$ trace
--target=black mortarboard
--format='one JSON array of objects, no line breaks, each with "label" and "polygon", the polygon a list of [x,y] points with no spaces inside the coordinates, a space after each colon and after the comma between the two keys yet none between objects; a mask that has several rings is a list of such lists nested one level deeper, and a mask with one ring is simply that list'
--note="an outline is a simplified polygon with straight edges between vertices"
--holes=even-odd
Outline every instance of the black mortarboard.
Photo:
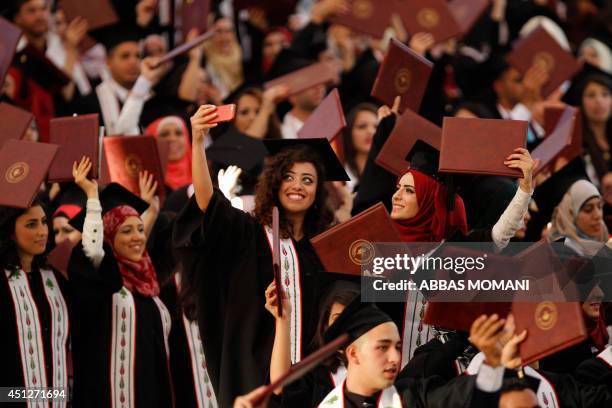
[{"label": "black mortarboard", "polygon": [[367,302],[361,302],[359,295],[355,299],[348,304],[340,315],[327,330],[324,335],[324,339],[326,343],[331,341],[336,338],[345,333],[349,334],[349,343],[351,343],[372,329],[384,323],[393,321],[388,315],[378,308],[375,304]]},{"label": "black mortarboard", "polygon": [[84,192],[74,183],[70,182],[71,183],[64,183],[61,185],[61,189],[59,197],[53,203],[55,207],[53,211],[54,215],[57,210],[62,206],[67,205],[71,205],[80,207],[82,209],[86,207],[87,198]]},{"label": "black mortarboard", "polygon": [[340,161],[326,138],[305,138],[303,139],[271,139],[262,141],[266,148],[271,155],[275,155],[283,149],[292,148],[308,147],[317,152],[325,169],[326,173],[325,181],[349,181],[350,179]]},{"label": "black mortarboard", "polygon": [[124,42],[139,42],[142,37],[141,32],[137,26],[124,23],[118,23],[118,24],[106,27],[95,31],[92,34],[95,38],[105,46],[107,53],[110,53],[113,48]]},{"label": "black mortarboard", "polygon": [[262,141],[248,136],[242,133],[232,126],[230,130],[217,139],[206,151],[207,158],[218,164],[225,165],[235,165],[246,171],[250,171],[258,165],[262,164],[267,153],[267,151]]},{"label": "black mortarboard", "polygon": [[421,171],[439,182],[444,182],[446,175],[443,175],[438,172],[440,154],[439,150],[420,139],[415,142],[413,147],[405,158],[410,164],[410,168]]},{"label": "black mortarboard", "polygon": [[599,78],[600,81],[604,81],[612,85],[612,75],[592,65],[585,63],[580,71],[572,78],[571,85],[565,93],[562,99],[562,101],[573,106],[577,106],[581,105],[582,95],[585,86],[590,80]]},{"label": "black mortarboard", "polygon": [[[126,205],[132,207],[140,214],[144,213],[148,209],[149,204],[119,184],[117,183],[110,183],[99,194],[103,214],[119,206]],[[86,213],[86,209],[84,209],[70,221],[70,225],[82,232]]]}]

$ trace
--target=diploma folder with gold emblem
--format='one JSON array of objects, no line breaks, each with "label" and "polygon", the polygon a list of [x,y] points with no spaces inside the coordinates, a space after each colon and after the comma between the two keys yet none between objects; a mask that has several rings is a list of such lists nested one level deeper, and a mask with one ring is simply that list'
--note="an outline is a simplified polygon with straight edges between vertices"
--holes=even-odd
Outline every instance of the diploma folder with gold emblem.
[{"label": "diploma folder with gold emblem", "polygon": [[338,14],[329,19],[332,23],[346,26],[358,32],[370,35],[376,38],[382,38],[386,29],[391,25],[391,17],[394,10],[386,4],[384,6],[375,0],[349,0],[348,4],[349,8],[348,12],[344,14]]},{"label": "diploma folder with gold emblem", "polygon": [[326,271],[361,276],[362,266],[367,267],[375,254],[376,250],[373,243],[401,243],[401,238],[383,204],[378,203],[347,221],[333,227],[311,239],[312,245]]},{"label": "diploma folder with gold emblem", "polygon": [[457,21],[446,0],[395,0],[396,5],[396,9],[402,20],[408,32],[413,35],[419,32],[428,32],[433,36],[436,44],[463,34],[462,28]]},{"label": "diploma folder with gold emblem", "polygon": [[413,51],[407,46],[394,39],[391,39],[388,52],[378,71],[376,79],[371,91],[371,95],[390,107],[392,106],[396,96],[401,96],[400,112],[409,109],[418,112],[425,91],[432,71],[433,64]]},{"label": "diploma folder with gold emblem", "polygon": [[576,302],[561,302],[543,301],[541,302],[513,302],[512,309],[516,326],[516,333],[520,333],[526,329],[528,334],[526,339],[520,346],[520,353],[522,364],[526,365],[579,343],[587,339],[587,332],[580,303]]},{"label": "diploma folder with gold emblem", "polygon": [[534,65],[538,64],[545,68],[548,72],[549,78],[542,88],[542,96],[547,97],[565,81],[569,79],[581,69],[582,65],[574,57],[570,52],[562,48],[550,34],[543,27],[539,27],[526,37],[516,42],[512,52],[507,55],[506,60],[523,75]]},{"label": "diploma folder with gold emblem", "polygon": [[19,208],[28,208],[32,202],[47,174],[49,168],[58,150],[58,145],[17,140],[7,140],[0,151],[0,205]]},{"label": "diploma folder with gold emblem", "polygon": [[398,176],[403,175],[409,167],[409,163],[406,158],[413,148],[416,142],[421,140],[439,151],[441,140],[441,129],[435,125],[411,110],[407,110],[398,118],[394,128],[375,160],[378,165],[384,168],[388,171]]},{"label": "diploma folder with gold emblem", "polygon": [[104,138],[104,153],[108,169],[108,173],[111,182],[115,182],[120,184],[134,194],[138,196],[140,192],[139,185],[139,172],[146,171],[153,174],[155,179],[158,183],[158,193],[163,203],[164,195],[164,181],[160,157],[157,144],[155,138],[148,136],[113,136]]},{"label": "diploma folder with gold emblem", "polygon": [[83,156],[89,157],[92,164],[92,168],[87,176],[93,179],[98,179],[99,175],[100,161],[100,145],[101,141],[99,127],[99,119],[98,114],[89,114],[80,116],[55,118],[50,121],[50,142],[58,145],[59,149],[58,153],[49,170],[49,175],[48,180],[51,182],[58,182],[73,181],[72,168],[74,162],[79,162]]}]

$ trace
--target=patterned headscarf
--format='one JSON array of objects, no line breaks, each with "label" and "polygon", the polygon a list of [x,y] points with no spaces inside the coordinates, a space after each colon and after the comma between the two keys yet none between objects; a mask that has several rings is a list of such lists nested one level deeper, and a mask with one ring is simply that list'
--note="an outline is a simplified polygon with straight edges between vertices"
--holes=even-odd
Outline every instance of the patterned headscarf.
[{"label": "patterned headscarf", "polygon": [[140,217],[139,213],[133,208],[127,205],[123,205],[114,208],[104,214],[103,218],[104,230],[104,241],[113,249],[113,253],[117,261],[124,285],[128,290],[137,292],[144,296],[150,297],[159,295],[159,287],[155,270],[152,262],[146,250],[144,252],[140,261],[136,262],[127,259],[121,256],[115,251],[114,244],[114,240],[118,230],[123,223],[131,216]]}]

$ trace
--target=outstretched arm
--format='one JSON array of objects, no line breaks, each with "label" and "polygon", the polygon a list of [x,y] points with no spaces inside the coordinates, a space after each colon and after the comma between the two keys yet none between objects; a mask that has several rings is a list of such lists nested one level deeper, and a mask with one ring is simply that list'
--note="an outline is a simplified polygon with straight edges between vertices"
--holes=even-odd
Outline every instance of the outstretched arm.
[{"label": "outstretched arm", "polygon": [[191,118],[193,147],[192,152],[192,175],[196,201],[199,207],[202,211],[206,210],[213,194],[213,185],[207,162],[205,151],[204,141],[210,129],[218,125],[210,123],[217,115],[215,105],[202,105]]}]

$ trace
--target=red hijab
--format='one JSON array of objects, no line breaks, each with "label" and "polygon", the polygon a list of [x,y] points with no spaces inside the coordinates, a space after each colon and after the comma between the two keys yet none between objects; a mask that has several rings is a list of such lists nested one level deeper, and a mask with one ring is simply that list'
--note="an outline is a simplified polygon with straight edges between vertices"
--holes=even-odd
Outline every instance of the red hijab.
[{"label": "red hijab", "polygon": [[447,187],[422,172],[411,168],[407,173],[411,173],[414,179],[416,196],[419,208],[418,212],[414,217],[404,220],[394,220],[394,223],[404,242],[438,242],[448,237],[457,230],[467,234],[467,220],[463,200],[456,194],[454,211],[449,211],[446,207],[446,197]]},{"label": "red hijab", "polygon": [[163,127],[167,125],[172,124],[181,128],[185,142],[185,153],[181,159],[174,161],[168,161],[166,167],[165,178],[164,183],[173,190],[191,184],[192,180],[191,165],[191,144],[189,138],[187,127],[183,119],[177,116],[167,116],[158,119],[150,124],[145,130],[145,134],[158,138]]},{"label": "red hijab", "polygon": [[125,222],[128,217],[134,216],[139,217],[139,213],[133,208],[127,205],[123,205],[114,208],[104,214],[103,218],[104,232],[104,241],[113,249],[113,253],[117,261],[122,278],[124,286],[132,292],[137,292],[144,296],[148,297],[157,296],[159,293],[159,287],[155,270],[151,260],[146,249],[141,260],[137,262],[131,261],[119,255],[114,248],[114,240],[120,226]]}]

